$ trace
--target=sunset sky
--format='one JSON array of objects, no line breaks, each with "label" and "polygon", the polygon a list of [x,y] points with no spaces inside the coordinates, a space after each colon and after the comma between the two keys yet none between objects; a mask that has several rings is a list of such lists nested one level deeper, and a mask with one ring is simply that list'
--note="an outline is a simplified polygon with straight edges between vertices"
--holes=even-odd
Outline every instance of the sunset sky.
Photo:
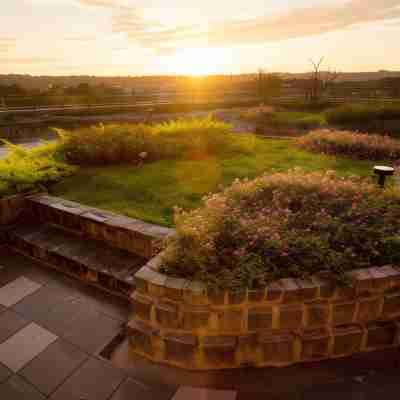
[{"label": "sunset sky", "polygon": [[374,71],[379,69],[400,70],[400,0],[142,0],[2,0],[0,22],[0,73],[120,75],[186,74],[233,73],[255,72],[260,66],[269,71],[303,72],[309,69],[308,58],[326,57],[326,66],[344,71]]}]

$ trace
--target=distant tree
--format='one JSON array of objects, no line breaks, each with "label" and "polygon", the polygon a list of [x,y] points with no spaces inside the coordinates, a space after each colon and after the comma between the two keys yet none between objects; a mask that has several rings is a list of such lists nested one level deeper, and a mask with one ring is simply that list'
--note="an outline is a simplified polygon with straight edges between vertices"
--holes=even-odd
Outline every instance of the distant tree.
[{"label": "distant tree", "polygon": [[281,92],[282,86],[282,80],[278,74],[266,73],[261,69],[257,73],[256,81],[257,95],[262,102],[263,102],[273,97],[279,96]]},{"label": "distant tree", "polygon": [[339,74],[337,71],[322,71],[321,67],[324,61],[324,56],[317,62],[311,59],[310,62],[313,68],[310,78],[306,87],[306,91],[305,95],[307,100],[312,103],[318,103],[322,101],[327,92],[338,78]]}]

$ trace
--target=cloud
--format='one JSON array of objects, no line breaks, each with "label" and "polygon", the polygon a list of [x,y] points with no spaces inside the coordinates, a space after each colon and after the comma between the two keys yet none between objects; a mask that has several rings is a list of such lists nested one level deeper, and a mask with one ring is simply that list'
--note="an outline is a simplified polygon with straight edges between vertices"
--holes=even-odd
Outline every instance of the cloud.
[{"label": "cloud", "polygon": [[16,40],[15,38],[5,37],[0,37],[0,53],[7,53],[10,49],[14,48],[16,44]]},{"label": "cloud", "polygon": [[80,44],[87,44],[97,39],[95,38],[97,37],[90,35],[79,35],[75,36],[70,36],[64,37],[64,40],[70,42],[72,42]]},{"label": "cloud", "polygon": [[[144,47],[148,47],[161,51],[166,51],[186,45],[199,46],[211,46],[215,47],[239,44],[244,45],[272,42],[296,38],[318,35],[348,28],[356,25],[373,22],[386,22],[400,17],[400,0],[351,0],[341,4],[328,6],[324,5],[305,8],[297,8],[286,13],[273,16],[264,16],[247,19],[231,20],[221,23],[205,26],[197,25],[166,27],[158,22],[153,23],[142,18],[137,10],[125,8],[113,14],[113,31],[125,33],[132,40]],[[83,0],[89,2],[100,2],[108,0]],[[107,1],[112,4],[112,0]]]},{"label": "cloud", "polygon": [[34,57],[8,57],[6,58],[0,58],[0,63],[3,64],[22,65],[39,64],[43,64],[58,63],[63,60],[56,58]]}]

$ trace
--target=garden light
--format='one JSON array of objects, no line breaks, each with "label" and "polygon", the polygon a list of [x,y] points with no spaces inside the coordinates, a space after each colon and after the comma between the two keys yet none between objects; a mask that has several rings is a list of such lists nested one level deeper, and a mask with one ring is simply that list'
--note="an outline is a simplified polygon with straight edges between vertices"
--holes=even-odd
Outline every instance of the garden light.
[{"label": "garden light", "polygon": [[375,166],[374,168],[374,172],[379,178],[378,182],[381,187],[383,188],[385,185],[386,177],[391,176],[393,176],[395,171],[394,168],[385,166]]}]

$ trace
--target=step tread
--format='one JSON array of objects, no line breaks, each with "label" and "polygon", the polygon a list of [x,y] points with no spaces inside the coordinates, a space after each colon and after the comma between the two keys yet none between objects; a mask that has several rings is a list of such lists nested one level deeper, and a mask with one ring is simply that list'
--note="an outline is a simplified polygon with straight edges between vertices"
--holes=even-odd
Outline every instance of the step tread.
[{"label": "step tread", "polygon": [[134,274],[146,263],[146,259],[135,255],[127,251],[116,248],[101,242],[86,238],[64,230],[54,226],[45,224],[43,225],[21,225],[12,230],[10,234],[32,245],[48,252],[53,253],[83,265],[92,270],[98,271],[114,277],[122,281],[131,282]]},{"label": "step tread", "polygon": [[174,229],[164,227],[152,224],[108,211],[80,204],[72,201],[43,194],[38,194],[28,197],[29,201],[44,206],[60,210],[69,214],[74,215],[99,223],[107,225],[110,227],[123,229],[135,232],[158,239],[162,239],[174,233]]}]

